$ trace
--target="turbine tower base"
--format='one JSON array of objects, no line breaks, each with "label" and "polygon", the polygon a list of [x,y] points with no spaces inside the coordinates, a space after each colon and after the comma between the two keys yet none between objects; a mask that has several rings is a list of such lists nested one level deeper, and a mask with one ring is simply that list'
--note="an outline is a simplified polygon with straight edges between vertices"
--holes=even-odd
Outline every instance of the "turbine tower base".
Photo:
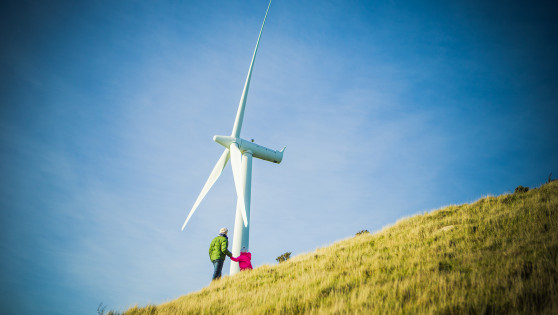
[{"label": "turbine tower base", "polygon": [[[232,254],[235,258],[239,256],[242,248],[246,248],[246,251],[249,251],[249,240],[250,218],[251,185],[252,169],[252,152],[246,150],[242,155],[242,171],[244,190],[245,196],[244,196],[247,221],[247,226],[245,227],[244,225],[241,208],[237,199],[235,223],[233,239],[232,250]],[[232,276],[240,271],[239,264],[240,263],[231,261],[230,268],[230,275]]]}]

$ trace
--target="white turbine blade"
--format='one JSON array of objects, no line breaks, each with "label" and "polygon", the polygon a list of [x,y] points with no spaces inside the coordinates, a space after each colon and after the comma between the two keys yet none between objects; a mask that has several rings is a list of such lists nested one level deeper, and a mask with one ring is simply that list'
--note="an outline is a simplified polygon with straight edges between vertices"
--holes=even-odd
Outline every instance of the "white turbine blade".
[{"label": "white turbine blade", "polygon": [[233,143],[230,145],[231,157],[231,163],[237,196],[241,210],[244,222],[245,228],[247,225],[247,219],[245,201],[245,194],[243,182],[242,162],[241,161],[242,155],[238,147],[237,143]]},{"label": "white turbine blade", "polygon": [[264,19],[262,25],[254,52],[245,83],[244,89],[240,100],[238,109],[236,117],[231,136],[238,138],[240,135],[240,131],[241,131],[244,113],[250,82],[251,77],[254,64],[260,40],[262,34],[269,8],[271,4],[271,0],[270,0]]},{"label": "white turbine blade", "polygon": [[196,201],[190,212],[187,217],[183,225],[181,230],[183,230],[200,203],[216,181],[218,179],[227,163],[229,159],[230,153],[229,149],[225,149],[211,173]]}]

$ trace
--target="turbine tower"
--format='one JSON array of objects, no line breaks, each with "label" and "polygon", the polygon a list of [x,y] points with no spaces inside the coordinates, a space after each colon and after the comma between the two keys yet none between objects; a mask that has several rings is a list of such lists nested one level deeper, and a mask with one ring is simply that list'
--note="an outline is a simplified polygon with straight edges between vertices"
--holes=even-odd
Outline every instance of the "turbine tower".
[{"label": "turbine tower", "polygon": [[[260,40],[271,3],[270,0],[261,28],[251,62],[239,104],[232,132],[230,136],[215,135],[213,140],[225,147],[225,149],[211,173],[202,190],[187,217],[182,227],[183,230],[200,203],[219,177],[230,157],[237,197],[236,212],[232,251],[233,256],[238,256],[242,247],[249,249],[250,208],[251,192],[252,162],[253,157],[279,164],[283,157],[284,148],[279,151],[273,150],[240,138],[240,135],[249,87],[253,68]],[[239,270],[239,266],[237,262],[231,262],[230,275],[236,274]]]}]

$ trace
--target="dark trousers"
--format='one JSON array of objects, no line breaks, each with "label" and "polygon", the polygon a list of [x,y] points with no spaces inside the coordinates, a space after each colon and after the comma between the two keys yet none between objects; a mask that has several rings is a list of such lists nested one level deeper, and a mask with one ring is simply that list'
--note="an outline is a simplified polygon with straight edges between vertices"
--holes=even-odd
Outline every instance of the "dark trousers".
[{"label": "dark trousers", "polygon": [[217,259],[213,261],[212,262],[214,266],[214,271],[212,280],[220,279],[222,270],[224,263],[224,259]]}]

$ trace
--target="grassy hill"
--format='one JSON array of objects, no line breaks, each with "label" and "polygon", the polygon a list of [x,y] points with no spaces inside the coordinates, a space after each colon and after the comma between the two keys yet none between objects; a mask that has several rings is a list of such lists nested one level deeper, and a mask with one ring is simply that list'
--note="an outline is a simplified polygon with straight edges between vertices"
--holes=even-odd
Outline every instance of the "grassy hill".
[{"label": "grassy hill", "polygon": [[216,281],[204,289],[161,305],[130,309],[124,314],[174,314],[209,313],[253,314],[270,313],[290,314],[299,313],[440,313],[444,314],[467,313],[558,313],[558,180],[532,190],[494,197],[487,197],[470,204],[449,207],[404,219],[374,234],[361,234],[307,254],[299,255],[281,264],[261,267]]}]

